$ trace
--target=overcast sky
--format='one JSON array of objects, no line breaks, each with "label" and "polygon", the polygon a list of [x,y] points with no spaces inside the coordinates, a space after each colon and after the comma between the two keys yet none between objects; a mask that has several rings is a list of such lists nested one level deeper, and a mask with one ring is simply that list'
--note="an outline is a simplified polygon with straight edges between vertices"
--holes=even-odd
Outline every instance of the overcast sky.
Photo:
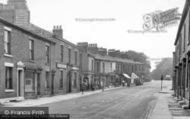
[{"label": "overcast sky", "polygon": [[[122,51],[130,50],[134,50],[140,52],[144,52],[148,57],[153,58],[172,57],[172,53],[174,50],[174,42],[176,35],[178,24],[172,27],[166,28],[166,33],[129,33],[128,30],[143,30],[142,26],[144,22],[143,20],[143,16],[148,13],[151,13],[158,10],[164,11],[165,10],[177,7],[179,7],[179,12],[182,12],[185,0],[27,0],[29,8],[31,12],[31,22],[43,28],[51,31],[54,25],[62,25],[64,33],[64,38],[74,43],[86,41],[90,43],[97,43],[99,47],[104,47],[110,49],[118,49]],[[104,19],[101,21],[78,21],[75,19],[89,19],[91,18],[95,18]],[[0,0],[5,2],[7,0]]]}]

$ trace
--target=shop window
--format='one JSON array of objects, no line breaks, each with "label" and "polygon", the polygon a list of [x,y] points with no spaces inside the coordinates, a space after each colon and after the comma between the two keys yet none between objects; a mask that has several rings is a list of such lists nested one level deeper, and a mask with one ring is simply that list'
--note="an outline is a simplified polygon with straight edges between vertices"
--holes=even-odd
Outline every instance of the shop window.
[{"label": "shop window", "polygon": [[45,84],[45,88],[48,89],[50,88],[49,79],[50,81],[50,73],[48,72],[46,72],[46,79]]},{"label": "shop window", "polygon": [[35,88],[35,76],[34,72],[30,71],[26,71],[25,74],[25,91],[28,92],[34,92]]}]

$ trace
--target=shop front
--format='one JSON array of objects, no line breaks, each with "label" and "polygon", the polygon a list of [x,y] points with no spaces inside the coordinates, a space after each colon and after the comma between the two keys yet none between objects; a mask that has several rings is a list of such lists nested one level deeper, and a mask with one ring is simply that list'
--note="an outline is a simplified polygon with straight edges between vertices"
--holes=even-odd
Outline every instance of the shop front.
[{"label": "shop front", "polygon": [[[24,63],[25,66],[24,71],[24,97],[27,98],[36,98],[41,95],[41,73],[42,69],[39,65],[31,63]],[[17,77],[23,76],[22,75],[21,70],[20,69],[18,74],[21,75]],[[22,87],[22,82],[21,84],[18,85],[20,86]],[[20,87],[18,88],[20,91]]]}]

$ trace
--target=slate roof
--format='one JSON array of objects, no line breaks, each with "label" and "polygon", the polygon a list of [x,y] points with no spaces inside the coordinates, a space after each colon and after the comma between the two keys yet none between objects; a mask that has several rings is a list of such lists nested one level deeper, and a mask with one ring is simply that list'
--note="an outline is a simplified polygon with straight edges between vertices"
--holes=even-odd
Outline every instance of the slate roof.
[{"label": "slate roof", "polygon": [[141,64],[143,63],[133,61],[133,60],[128,59],[124,59],[116,57],[112,57],[107,55],[103,56],[99,54],[93,54],[89,52],[87,53],[89,54],[95,58],[95,59],[107,61],[114,62],[121,62],[126,63],[137,64]]}]

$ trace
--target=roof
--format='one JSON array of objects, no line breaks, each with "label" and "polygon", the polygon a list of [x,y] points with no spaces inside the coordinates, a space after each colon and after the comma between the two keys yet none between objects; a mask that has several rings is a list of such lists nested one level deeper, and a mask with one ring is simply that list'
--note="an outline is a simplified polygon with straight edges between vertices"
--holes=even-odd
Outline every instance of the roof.
[{"label": "roof", "polygon": [[103,56],[99,54],[95,54],[89,53],[91,55],[96,59],[101,60],[113,62],[121,62],[126,63],[137,64],[141,64],[143,63],[133,61],[133,60],[128,59],[124,59],[116,57],[112,57],[107,55]]},{"label": "roof", "polygon": [[65,39],[61,38],[62,39],[53,36],[53,33],[42,28],[40,28],[40,27],[35,25],[31,23],[32,24],[27,25],[29,26],[25,26],[23,27],[31,31],[37,33],[35,34],[41,35],[45,37],[54,41],[57,40],[61,41],[74,47],[78,47],[76,45],[70,42]]},{"label": "roof", "polygon": [[21,31],[27,34],[34,35],[32,36],[37,37],[43,40],[50,42],[55,43],[55,42],[48,38],[36,33],[37,32],[34,32],[25,28],[14,24],[9,22],[1,17],[0,18],[0,22],[7,25],[8,26],[12,27]]},{"label": "roof", "polygon": [[186,17],[188,12],[189,6],[190,5],[189,2],[190,4],[189,0],[186,0],[185,4],[182,15],[180,23],[178,29],[177,34],[174,45],[176,45],[179,38],[180,33],[184,23]]}]

